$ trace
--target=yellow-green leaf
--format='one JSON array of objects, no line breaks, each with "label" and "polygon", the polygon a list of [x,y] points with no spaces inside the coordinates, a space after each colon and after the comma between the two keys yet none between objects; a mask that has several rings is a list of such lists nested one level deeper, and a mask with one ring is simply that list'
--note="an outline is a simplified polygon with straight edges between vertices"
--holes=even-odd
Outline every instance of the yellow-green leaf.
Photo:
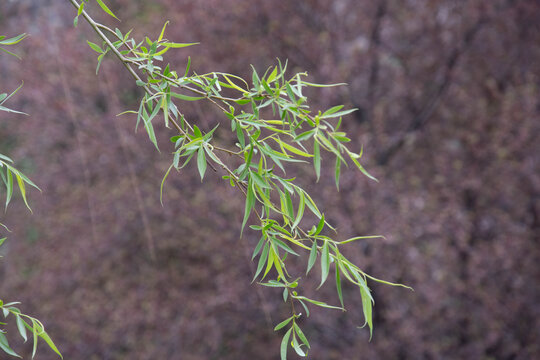
[{"label": "yellow-green leaf", "polygon": [[102,0],[96,0],[99,5],[102,9],[104,11],[111,16],[119,20],[117,16],[112,12]]}]

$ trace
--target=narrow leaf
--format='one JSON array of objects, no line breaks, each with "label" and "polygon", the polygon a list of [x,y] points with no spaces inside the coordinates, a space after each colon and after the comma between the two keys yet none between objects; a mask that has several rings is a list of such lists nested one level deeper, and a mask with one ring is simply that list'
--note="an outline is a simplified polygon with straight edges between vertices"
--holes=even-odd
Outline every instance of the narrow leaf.
[{"label": "narrow leaf", "polygon": [[327,278],[329,273],[329,269],[330,259],[328,241],[324,241],[321,257],[321,282],[318,288],[320,288],[325,282]]},{"label": "narrow leaf", "polygon": [[291,327],[287,332],[282,339],[280,348],[280,352],[281,360],[286,360],[287,356],[287,349],[290,336],[291,332],[293,328]]},{"label": "narrow leaf", "polygon": [[201,145],[199,148],[197,156],[197,165],[199,173],[201,178],[201,182],[202,182],[207,166],[206,160],[205,153],[203,146]]},{"label": "narrow leaf", "polygon": [[103,10],[104,11],[111,16],[119,20],[113,12],[104,4],[102,0],[96,0],[99,5]]},{"label": "narrow leaf", "polygon": [[310,255],[308,261],[307,269],[306,274],[307,275],[313,266],[316,261],[317,257],[317,242],[318,241],[314,240],[312,247],[310,251]]},{"label": "narrow leaf", "polygon": [[263,267],[267,260],[268,256],[269,246],[268,242],[266,242],[261,255],[259,259],[257,269],[252,281],[252,284],[258,276],[262,270]]},{"label": "narrow leaf", "polygon": [[6,353],[12,356],[13,356],[17,357],[22,358],[10,348],[9,345],[8,341],[4,334],[0,332],[0,348]]},{"label": "narrow leaf", "polygon": [[314,158],[313,163],[315,171],[317,178],[317,182],[319,181],[321,168],[321,164],[320,147],[318,142],[316,140],[314,143]]},{"label": "narrow leaf", "polygon": [[292,316],[281,322],[277,325],[275,326],[274,331],[276,331],[286,326],[294,317],[295,316]]},{"label": "narrow leaf", "polygon": [[94,43],[89,41],[87,41],[87,43],[91,48],[93,50],[101,54],[103,53],[103,49],[102,51],[101,47]]},{"label": "narrow leaf", "polygon": [[63,357],[54,343],[47,333],[44,331],[39,335],[55,353],[61,357],[59,358],[63,358]]},{"label": "narrow leaf", "polygon": [[18,314],[16,317],[16,324],[19,332],[25,343],[27,340],[27,333],[26,329],[24,325],[24,321]]}]

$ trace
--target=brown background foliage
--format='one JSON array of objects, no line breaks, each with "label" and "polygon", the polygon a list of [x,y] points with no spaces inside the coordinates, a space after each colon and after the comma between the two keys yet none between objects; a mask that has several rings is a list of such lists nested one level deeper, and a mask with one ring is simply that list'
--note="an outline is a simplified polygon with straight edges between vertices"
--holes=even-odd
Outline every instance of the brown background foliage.
[{"label": "brown background foliage", "polygon": [[[203,0],[108,0],[123,22],[105,21],[126,30],[135,28],[135,36],[158,35],[165,20],[171,20],[166,37],[179,42],[201,41],[201,45],[172,53],[167,59],[182,72],[189,54],[196,72],[225,71],[249,76],[249,63],[264,71],[277,58],[288,59],[291,70],[308,72],[314,82],[348,82],[348,87],[312,92],[311,103],[316,110],[343,103],[360,110],[344,122],[345,129],[364,150],[364,165],[382,181],[378,185],[352,170],[344,172],[339,194],[330,175],[315,185],[312,170],[301,169],[303,184],[314,193],[343,238],[360,234],[385,234],[386,240],[367,241],[348,248],[348,254],[373,275],[413,286],[415,292],[375,285],[375,333],[370,344],[367,331],[355,328],[363,322],[359,295],[354,288],[344,288],[347,314],[315,310],[304,328],[313,345],[312,354],[317,359],[527,359],[539,358],[540,305],[540,4],[533,0],[412,1],[324,0],[287,1]],[[271,329],[286,313],[278,292],[249,284],[254,270],[250,257],[257,235],[248,233],[238,240],[243,201],[217,174],[209,174],[202,185],[193,166],[168,179],[164,207],[159,204],[159,182],[170,161],[169,132],[160,130],[161,154],[155,151],[143,132],[133,134],[134,117],[114,115],[135,107],[140,91],[113,57],[106,59],[96,78],[95,55],[84,42],[97,40],[86,23],[72,28],[73,10],[67,1],[0,1],[0,34],[13,35],[26,31],[31,35],[17,50],[23,61],[0,56],[0,84],[3,91],[15,88],[22,79],[26,85],[10,105],[32,116],[0,115],[0,152],[11,155],[44,191],[31,193],[33,217],[17,202],[4,217],[12,229],[0,268],[2,300],[21,300],[25,311],[41,318],[67,359],[277,359],[280,338]],[[224,118],[203,103],[185,107],[188,117],[207,130]],[[329,284],[317,292],[308,283],[304,291],[331,302],[335,292]],[[37,359],[55,359],[54,355],[42,345]],[[219,136],[228,140],[224,125]],[[27,346],[14,346],[27,354]]]}]

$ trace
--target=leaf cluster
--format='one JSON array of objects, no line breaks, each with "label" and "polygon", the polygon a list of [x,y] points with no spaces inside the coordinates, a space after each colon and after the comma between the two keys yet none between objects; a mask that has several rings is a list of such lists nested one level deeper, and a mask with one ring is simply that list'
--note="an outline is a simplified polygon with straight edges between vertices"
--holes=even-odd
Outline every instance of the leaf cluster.
[{"label": "leaf cluster", "polygon": [[[33,342],[32,359],[35,356],[38,342],[39,337],[56,353],[61,357],[63,357],[52,340],[45,330],[44,326],[38,319],[22,313],[15,305],[19,304],[18,302],[4,303],[0,299],[0,308],[5,318],[12,314],[15,320],[19,334],[25,342],[28,340],[28,331],[32,334]],[[28,210],[31,211],[27,197],[27,186],[39,189],[30,179],[14,166],[13,160],[6,155],[0,154],[0,177],[4,186],[0,188],[5,190],[0,192],[5,192],[5,211],[17,190],[17,188]],[[0,349],[5,353],[12,356],[21,357],[10,347],[5,330],[0,328]],[[3,106],[10,98],[22,88],[22,83],[17,89],[10,94],[4,93],[0,93],[0,111],[27,115],[23,113]],[[15,45],[25,38],[27,34],[22,34],[7,40],[5,36],[0,36],[0,45]],[[0,50],[19,58],[19,56],[5,49],[0,46]],[[9,231],[6,225],[0,222],[0,228]],[[0,237],[0,246],[5,242],[6,237]],[[0,322],[0,327],[7,324],[3,322]]]},{"label": "leaf cluster", "polygon": [[[77,8],[101,38],[101,45],[88,41],[88,45],[99,54],[97,71],[104,56],[110,51],[121,61],[144,91],[138,110],[121,113],[137,115],[136,128],[142,123],[151,142],[159,150],[154,128],[161,113],[164,127],[173,128],[178,133],[170,138],[174,148],[171,165],[164,176],[161,187],[161,200],[165,181],[173,169],[180,171],[195,157],[201,182],[209,166],[215,170],[221,168],[224,173],[223,178],[245,196],[244,215],[240,233],[251,220],[250,229],[260,232],[260,239],[253,252],[252,259],[259,258],[253,280],[264,286],[283,288],[283,300],[291,304],[291,316],[276,326],[276,331],[290,324],[283,338],[281,350],[282,359],[286,358],[287,343],[301,356],[305,356],[310,346],[296,321],[302,314],[295,311],[295,303],[301,305],[309,317],[309,305],[345,311],[342,282],[347,281],[358,288],[362,301],[362,310],[371,335],[373,329],[372,316],[373,299],[367,280],[396,285],[370,276],[349,260],[341,251],[341,245],[362,239],[377,238],[381,236],[359,236],[339,242],[330,236],[336,231],[326,220],[311,196],[287,175],[288,166],[300,163],[312,163],[317,180],[321,177],[322,152],[328,152],[334,159],[334,177],[338,191],[342,167],[351,163],[368,178],[375,180],[360,163],[362,154],[351,151],[348,146],[350,139],[341,127],[343,117],[356,110],[339,105],[323,111],[312,111],[305,94],[308,87],[338,86],[343,84],[325,85],[307,82],[305,72],[287,76],[287,63],[280,62],[260,74],[253,66],[249,81],[233,74],[218,72],[199,74],[191,70],[191,60],[188,56],[184,71],[179,73],[163,62],[163,54],[170,50],[191,46],[197,43],[176,43],[165,39],[167,21],[155,40],[147,36],[140,42],[131,37],[131,30],[124,34],[118,29],[111,29],[94,21],[82,8],[83,4]],[[288,257],[300,257],[301,252],[309,254],[306,269],[307,276],[317,261],[321,264],[320,287],[326,282],[333,267],[339,307],[299,294],[300,277],[294,276],[288,271]],[[221,111],[224,119],[237,141],[232,148],[216,142],[213,135],[220,124],[206,132],[185,118],[177,102],[207,101]],[[304,218],[307,210],[319,220],[308,229]]]}]

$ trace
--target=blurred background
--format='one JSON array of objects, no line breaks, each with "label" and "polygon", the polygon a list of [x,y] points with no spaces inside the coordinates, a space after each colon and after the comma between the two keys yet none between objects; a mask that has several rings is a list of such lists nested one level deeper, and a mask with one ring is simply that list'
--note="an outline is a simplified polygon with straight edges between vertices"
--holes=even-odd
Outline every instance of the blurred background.
[{"label": "blurred background", "polygon": [[[360,295],[354,287],[344,287],[346,313],[316,310],[301,324],[311,342],[313,359],[540,359],[540,2],[533,0],[418,0],[396,1],[343,0],[265,1],[229,0],[110,0],[106,2],[123,21],[118,23],[90,6],[97,18],[124,32],[134,27],[134,36],[157,38],[166,19],[171,21],[165,37],[178,42],[202,42],[197,46],[168,53],[167,61],[182,73],[190,55],[194,72],[223,71],[250,77],[250,63],[262,72],[278,59],[288,59],[290,71],[307,71],[313,83],[347,82],[348,86],[310,92],[314,110],[341,104],[360,109],[345,119],[343,126],[358,147],[364,146],[364,166],[381,181],[375,184],[353,169],[343,172],[340,192],[335,190],[332,163],[322,164],[327,173],[317,185],[311,168],[299,169],[300,182],[315,196],[343,239],[356,235],[383,234],[387,238],[350,245],[345,253],[372,275],[412,286],[414,291],[373,284],[375,306],[373,339],[369,342],[369,330],[356,328],[363,323]],[[250,257],[258,235],[249,232],[239,240],[243,201],[218,174],[209,174],[201,185],[195,166],[167,179],[163,208],[159,201],[159,184],[171,161],[170,131],[158,131],[161,153],[156,152],[143,131],[134,134],[135,116],[115,114],[136,108],[141,92],[118,61],[108,56],[95,76],[96,55],[85,41],[100,42],[82,19],[73,27],[74,10],[67,0],[4,0],[0,2],[0,35],[31,34],[15,51],[24,59],[0,56],[0,89],[7,93],[24,81],[24,89],[10,102],[11,107],[26,112],[29,117],[0,113],[0,153],[9,154],[43,191],[31,191],[32,216],[17,200],[3,218],[12,230],[0,266],[0,298],[23,301],[22,310],[41,319],[67,359],[278,359],[280,336],[271,329],[288,314],[279,291],[250,284],[255,269]],[[208,130],[225,119],[206,103],[190,104],[183,109],[191,121]],[[304,291],[313,297],[336,304],[335,290],[329,283],[317,292],[308,283]],[[42,344],[36,359],[56,359],[54,354]],[[13,346],[29,358],[29,347],[18,343]],[[226,125],[217,136],[227,140]]]}]

